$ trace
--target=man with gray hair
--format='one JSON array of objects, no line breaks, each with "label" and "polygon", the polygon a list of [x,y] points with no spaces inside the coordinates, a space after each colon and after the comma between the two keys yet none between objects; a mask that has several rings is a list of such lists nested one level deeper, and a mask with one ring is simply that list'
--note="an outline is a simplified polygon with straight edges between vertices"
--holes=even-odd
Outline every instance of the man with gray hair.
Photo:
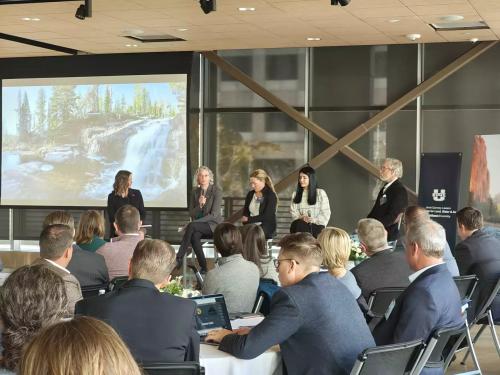
[{"label": "man with gray hair", "polygon": [[86,299],[78,303],[76,307],[76,314],[92,316],[106,322],[113,327],[129,347],[134,358],[140,362],[152,361],[161,362],[199,361],[199,336],[196,330],[196,306],[193,301],[166,293],[159,292],[170,281],[170,275],[176,264],[175,252],[171,245],[164,241],[158,240],[146,239],[139,242],[136,246],[129,264],[129,280],[120,288],[104,295]]},{"label": "man with gray hair", "polygon": [[363,250],[369,258],[359,264],[351,270],[356,279],[358,285],[361,289],[363,295],[367,301],[372,292],[378,289],[388,287],[405,287],[409,285],[408,277],[412,272],[407,263],[404,252],[400,251],[392,251],[387,242],[387,232],[382,223],[375,219],[367,218],[359,221],[357,227],[358,236]]},{"label": "man with gray hair", "polygon": [[393,241],[398,239],[400,218],[408,203],[408,198],[406,189],[399,179],[403,176],[403,169],[401,161],[393,158],[386,158],[383,162],[380,168],[380,179],[385,183],[377,197],[373,207],[367,217],[379,220],[384,226],[388,233],[388,241]]},{"label": "man with gray hair", "polygon": [[[384,320],[377,326],[373,332],[377,345],[383,345],[404,342],[419,339],[427,340],[434,329],[459,327],[465,323],[461,311],[461,299],[455,283],[442,258],[446,239],[445,230],[440,224],[429,220],[409,227],[406,236],[406,257],[409,265],[415,272],[409,277],[411,284],[398,298],[393,308],[388,311]],[[437,370],[442,374],[442,369],[423,369],[422,374],[433,374]]]},{"label": "man with gray hair", "polygon": [[[410,206],[406,208],[404,215],[403,220],[405,226],[405,230],[409,230],[407,228],[413,225],[423,222],[431,220],[429,213],[424,207],[416,206]],[[443,259],[446,264],[451,275],[455,277],[460,275],[458,266],[456,261],[452,253],[449,245],[446,240],[444,250]]]}]

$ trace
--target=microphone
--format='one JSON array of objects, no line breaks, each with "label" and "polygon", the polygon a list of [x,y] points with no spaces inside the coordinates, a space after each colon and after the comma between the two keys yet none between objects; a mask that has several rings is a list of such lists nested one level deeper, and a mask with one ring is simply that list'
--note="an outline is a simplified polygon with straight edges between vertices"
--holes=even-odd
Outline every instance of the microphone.
[{"label": "microphone", "polygon": [[[313,236],[312,229],[312,223],[310,222],[308,223],[310,228],[310,232]],[[307,214],[310,219],[312,215],[311,210],[308,210],[307,213]]]}]

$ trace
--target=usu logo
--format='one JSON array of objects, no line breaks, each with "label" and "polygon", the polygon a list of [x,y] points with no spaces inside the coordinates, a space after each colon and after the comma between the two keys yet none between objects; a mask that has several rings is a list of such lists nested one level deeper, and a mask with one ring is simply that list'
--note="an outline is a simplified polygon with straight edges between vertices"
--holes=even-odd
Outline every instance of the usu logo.
[{"label": "usu logo", "polygon": [[445,200],[446,198],[446,190],[444,189],[434,189],[432,195],[433,200],[439,202],[441,202]]}]

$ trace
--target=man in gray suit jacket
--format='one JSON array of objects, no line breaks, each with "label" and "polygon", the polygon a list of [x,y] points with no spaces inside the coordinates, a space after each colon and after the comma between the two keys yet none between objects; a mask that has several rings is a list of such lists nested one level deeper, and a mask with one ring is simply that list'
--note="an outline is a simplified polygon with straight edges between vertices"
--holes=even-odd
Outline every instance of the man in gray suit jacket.
[{"label": "man in gray suit jacket", "polygon": [[73,252],[71,260],[67,267],[68,270],[77,278],[80,283],[81,287],[99,285],[109,282],[108,270],[103,256],[92,252],[81,249],[78,245],[73,244]]},{"label": "man in gray suit jacket", "polygon": [[406,260],[404,252],[399,251],[393,252],[387,243],[387,232],[382,223],[375,219],[362,219],[358,222],[357,229],[358,236],[363,250],[369,258],[359,264],[351,270],[367,302],[371,293],[378,289],[388,287],[405,287],[409,285],[409,281],[408,277],[412,272]]},{"label": "man in gray suit jacket", "polygon": [[316,239],[310,233],[296,233],[285,236],[280,242],[281,250],[276,263],[282,288],[273,295],[270,314],[258,325],[250,330],[244,328],[234,332],[226,330],[218,330],[210,333],[206,339],[220,343],[219,349],[232,354],[238,358],[249,359],[256,357],[274,345],[279,344],[288,375],[313,375],[349,374],[357,357],[364,349],[374,346],[373,338],[355,299],[346,287],[329,273],[319,273],[322,260],[322,252]]},{"label": "man in gray suit jacket", "polygon": [[69,226],[60,224],[56,224],[45,227],[40,236],[39,244],[40,246],[40,258],[32,264],[40,264],[44,265],[62,277],[65,284],[68,301],[68,316],[73,316],[76,302],[82,299],[82,295],[80,285],[78,281],[66,268],[72,256],[72,251],[73,231]]}]

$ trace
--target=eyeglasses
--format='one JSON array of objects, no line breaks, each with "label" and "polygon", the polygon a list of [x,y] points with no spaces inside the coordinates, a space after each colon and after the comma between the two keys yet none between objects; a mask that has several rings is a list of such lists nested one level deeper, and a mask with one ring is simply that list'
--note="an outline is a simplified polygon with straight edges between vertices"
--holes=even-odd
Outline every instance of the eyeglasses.
[{"label": "eyeglasses", "polygon": [[382,171],[387,170],[392,171],[395,169],[393,168],[388,167],[384,166],[381,166],[380,169]]},{"label": "eyeglasses", "polygon": [[296,264],[299,264],[299,262],[298,262],[294,259],[289,258],[287,259],[273,259],[273,262],[276,269],[278,269],[280,265],[281,262],[284,261],[295,261]]}]

